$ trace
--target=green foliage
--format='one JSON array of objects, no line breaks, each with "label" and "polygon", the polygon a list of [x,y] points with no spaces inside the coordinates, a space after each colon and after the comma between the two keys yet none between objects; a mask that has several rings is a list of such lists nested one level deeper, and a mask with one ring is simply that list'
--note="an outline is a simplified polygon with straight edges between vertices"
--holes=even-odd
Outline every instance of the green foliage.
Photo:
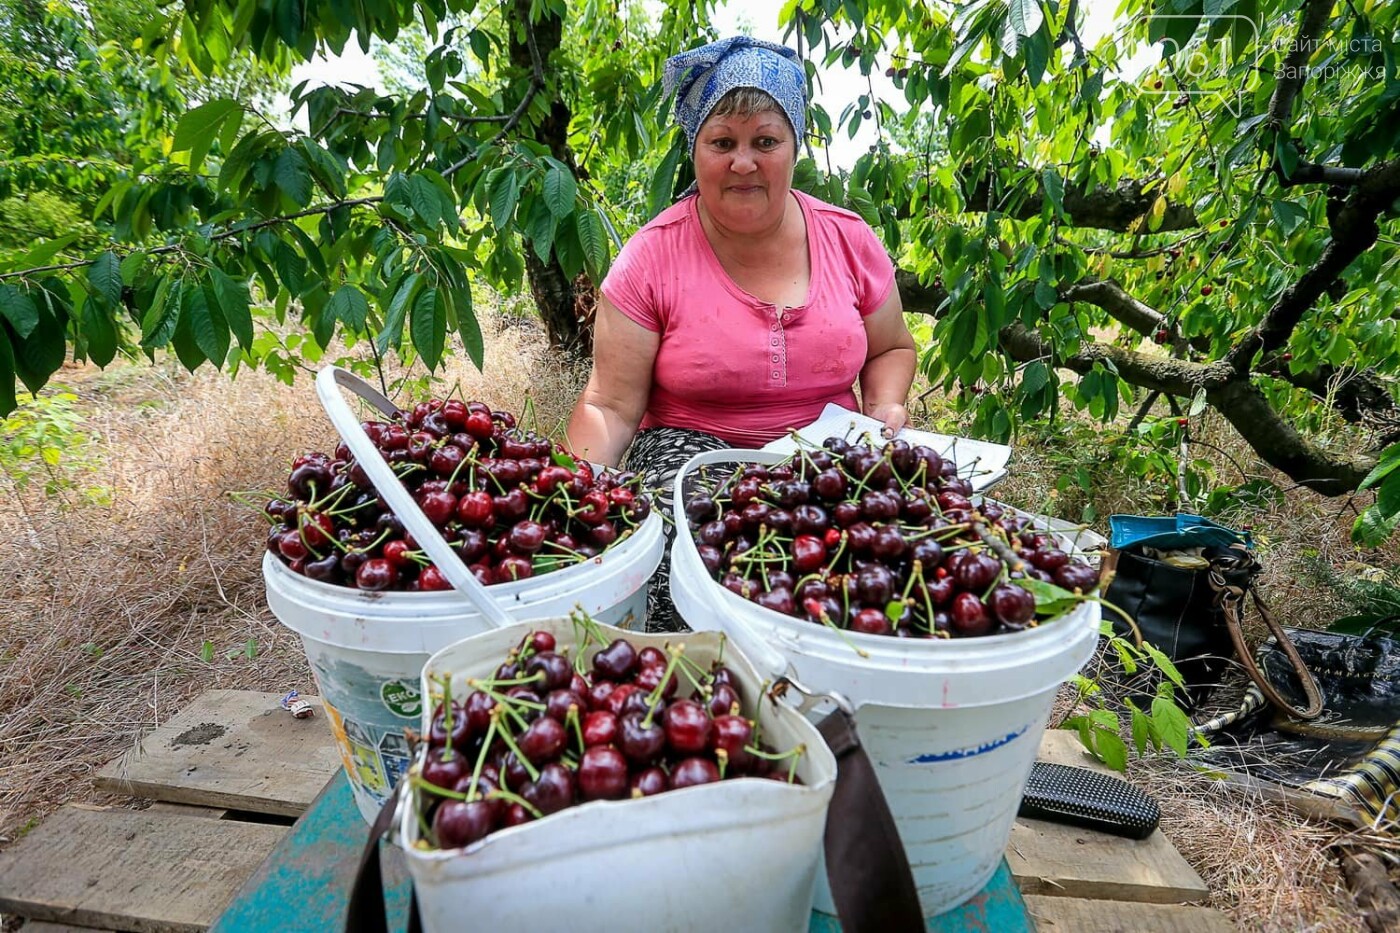
[{"label": "green foliage", "polygon": [[102,461],[94,448],[91,431],[77,404],[78,397],[62,386],[54,386],[40,395],[26,395],[17,400],[17,406],[0,421],[0,471],[16,491],[23,491],[34,485],[39,485],[47,496],[65,504],[70,502],[69,494],[76,494],[83,503],[107,504],[111,493],[103,486],[85,483],[84,478],[97,470]]},{"label": "green foliage", "polygon": [[[1106,651],[1111,652],[1124,674],[1131,676],[1150,670],[1161,678],[1148,710],[1143,710],[1130,698],[1115,699],[1097,682],[1080,674],[1075,677],[1079,703],[1088,707],[1087,711],[1067,718],[1061,727],[1075,730],[1085,748],[1103,763],[1120,772],[1126,771],[1129,748],[1139,756],[1169,751],[1181,758],[1185,758],[1192,737],[1190,719],[1175,700],[1175,690],[1185,687],[1181,676],[1168,657],[1146,641],[1140,646],[1114,632],[1110,620],[1104,619],[1101,632],[1106,638]],[[1124,741],[1124,715],[1131,746]]]},{"label": "green foliage", "polygon": [[[393,352],[433,369],[454,352],[483,359],[473,286],[513,293],[543,268],[599,282],[621,242],[689,183],[689,165],[659,88],[663,59],[712,36],[710,0],[672,5],[453,0],[291,2],[127,0],[89,19],[61,0],[35,21],[23,0],[0,1],[0,86],[37,89],[0,102],[0,210],[29,212],[9,250],[0,242],[0,411],[12,406],[12,384],[41,387],[66,352],[103,364],[120,352],[174,353],[185,366],[264,367],[285,379],[341,342],[356,367]],[[1279,0],[1197,5],[1124,0],[1114,34],[1084,46],[1066,0],[982,0],[949,6],[902,0],[792,0],[781,16],[807,64],[890,75],[895,92],[814,108],[794,184],[865,217],[905,269],[937,289],[937,318],[919,327],[922,373],[956,400],[975,434],[1007,440],[1073,409],[1104,425],[1108,436],[1162,379],[1155,364],[1190,363],[1213,377],[1336,238],[1327,187],[1304,177],[1318,166],[1369,171],[1400,155],[1395,5],[1338,3],[1328,10],[1308,76],[1287,119],[1267,115],[1300,17],[1297,3]],[[1400,368],[1395,251],[1379,247],[1363,252],[1286,327],[1283,341],[1243,361],[1247,391],[1279,425],[1253,440],[1261,449],[1293,428],[1325,454],[1368,439],[1331,406],[1346,378],[1364,369],[1387,393]],[[1180,427],[1149,417],[1123,438],[1126,454],[1067,464],[1065,497],[1092,489],[1095,469],[1119,469],[1224,511],[1276,495],[1266,484],[1221,487],[1203,459],[1177,464]],[[267,112],[256,79],[352,41],[394,65],[390,90],[297,86],[289,94],[294,121]],[[1373,480],[1379,499],[1357,530],[1361,540],[1378,540],[1396,527],[1400,471]],[[820,145],[875,125],[878,142],[849,168],[832,171]],[[1166,390],[1219,409],[1225,398],[1201,380]],[[1139,317],[1082,293],[1085,283],[1112,283]],[[1159,40],[1161,57],[1140,77],[1124,66]],[[1377,219],[1392,244],[1393,210]]]}]

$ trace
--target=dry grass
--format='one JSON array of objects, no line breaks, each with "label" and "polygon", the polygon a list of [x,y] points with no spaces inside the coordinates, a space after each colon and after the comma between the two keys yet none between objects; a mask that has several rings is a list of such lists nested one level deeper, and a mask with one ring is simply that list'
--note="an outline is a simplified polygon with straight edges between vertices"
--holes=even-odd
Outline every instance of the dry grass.
[{"label": "dry grass", "polygon": [[[266,607],[259,570],[264,528],[261,518],[229,499],[228,492],[277,486],[294,454],[335,443],[307,377],[288,388],[257,372],[231,380],[217,373],[183,374],[173,367],[138,366],[64,374],[80,395],[101,468],[83,481],[110,489],[111,507],[67,503],[4,483],[0,506],[0,583],[8,597],[0,614],[0,845],[15,838],[61,803],[94,797],[87,777],[200,692],[211,687],[314,690],[297,638],[278,627]],[[1165,831],[1212,888],[1211,901],[1248,930],[1363,930],[1328,849],[1343,833],[1307,822],[1279,807],[1246,798],[1176,764],[1142,761],[1132,774],[1162,802]],[[1338,516],[1339,502],[1296,491],[1283,504],[1252,515],[1268,572],[1263,585],[1284,623],[1307,624],[1334,617],[1342,608],[1336,595],[1316,584],[1312,561],[1338,567],[1359,559],[1374,565],[1397,554],[1356,554],[1346,540],[1351,515]],[[580,373],[548,356],[537,327],[512,317],[494,317],[486,321],[490,351],[484,376],[465,364],[447,375],[446,384],[459,380],[465,395],[517,411],[530,396],[542,429],[560,425],[579,385]],[[1068,452],[1023,446],[1000,498],[1041,511],[1076,513],[1080,504],[1051,494]],[[1098,511],[1153,511],[1161,505],[1161,487],[1114,476],[1095,490]],[[1234,451],[1241,445],[1217,426],[1206,439]],[[1221,474],[1233,470],[1225,457],[1216,457]],[[257,644],[255,658],[243,652],[250,638]],[[211,661],[201,656],[206,642],[213,646]]]},{"label": "dry grass", "polygon": [[[98,470],[81,480],[108,488],[112,506],[83,504],[79,496],[49,498],[33,485],[20,493],[12,480],[0,484],[0,589],[7,597],[0,611],[0,844],[15,838],[61,803],[90,796],[89,776],[203,690],[216,687],[315,692],[298,639],[276,623],[266,607],[259,566],[266,525],[252,510],[229,499],[230,491],[269,489],[284,481],[291,457],[310,449],[329,450],[335,439],[307,377],[288,388],[262,373],[245,372],[234,380],[208,370],[192,376],[171,366],[133,365],[106,371],[68,370],[59,377],[79,394]],[[486,322],[490,349],[484,375],[467,363],[448,372],[440,391],[459,381],[466,396],[518,412],[532,393],[541,426],[551,428],[563,418],[577,388],[578,374],[550,359],[535,327],[505,317]]]}]

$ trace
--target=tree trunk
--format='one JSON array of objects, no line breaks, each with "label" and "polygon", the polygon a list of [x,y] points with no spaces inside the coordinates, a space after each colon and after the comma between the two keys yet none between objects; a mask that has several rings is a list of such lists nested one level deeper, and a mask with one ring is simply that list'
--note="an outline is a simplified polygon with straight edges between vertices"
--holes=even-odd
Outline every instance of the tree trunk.
[{"label": "tree trunk", "polygon": [[[591,352],[591,313],[593,285],[584,274],[572,282],[554,255],[543,263],[531,248],[523,248],[530,290],[553,349],[586,355]],[[546,68],[546,80],[551,82],[549,59],[560,47],[564,21],[546,10],[534,24],[530,20],[531,0],[513,0],[513,14],[521,28],[511,31],[509,54],[513,66],[528,71],[533,67],[529,48],[523,30],[532,31],[537,51]],[[573,114],[556,89],[550,94],[552,101],[548,114],[536,123],[530,132],[536,141],[548,147],[553,157],[571,169],[577,177],[582,177],[568,143],[568,130]]]}]

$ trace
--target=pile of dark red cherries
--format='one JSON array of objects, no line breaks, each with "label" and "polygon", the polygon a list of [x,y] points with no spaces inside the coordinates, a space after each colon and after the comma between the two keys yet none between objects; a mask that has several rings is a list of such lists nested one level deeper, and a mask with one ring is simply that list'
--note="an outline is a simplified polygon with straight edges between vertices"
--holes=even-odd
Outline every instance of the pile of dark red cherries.
[{"label": "pile of dark red cherries", "polygon": [[[363,422],[363,429],[429,519],[483,585],[515,581],[589,559],[628,536],[649,514],[650,504],[635,474],[599,472],[569,457],[562,447],[516,424],[515,416],[474,401],[433,399],[400,412],[389,421]],[[287,497],[272,498],[263,509],[271,524],[266,546],[294,571],[314,580],[366,590],[443,590],[451,587],[375,489],[366,473],[342,442],[331,455],[314,451],[296,458],[287,481]]]},{"label": "pile of dark red cherries", "polygon": [[602,641],[586,634],[573,663],[548,631],[529,633],[489,679],[468,681],[473,692],[458,701],[445,689],[435,708],[425,753],[413,778],[431,845],[444,850],[467,846],[496,830],[523,824],[588,801],[638,798],[726,779],[753,777],[801,783],[794,772],[803,747],[778,755],[762,742],[732,670],[718,663],[704,669],[686,656],[682,645],[637,648],[619,637],[583,661],[588,646]]},{"label": "pile of dark red cherries", "polygon": [[696,489],[686,491],[685,512],[700,558],[711,575],[724,587],[766,609],[842,630],[900,637],[974,637],[1018,631],[1037,624],[1037,595],[1063,612],[1064,597],[1092,592],[1098,584],[1098,570],[1062,549],[1051,535],[1030,526],[1030,517],[990,502],[973,503],[971,483],[959,477],[957,465],[931,448],[897,439],[878,447],[831,437],[818,449],[802,449],[778,465],[745,464],[717,479],[700,474]]}]

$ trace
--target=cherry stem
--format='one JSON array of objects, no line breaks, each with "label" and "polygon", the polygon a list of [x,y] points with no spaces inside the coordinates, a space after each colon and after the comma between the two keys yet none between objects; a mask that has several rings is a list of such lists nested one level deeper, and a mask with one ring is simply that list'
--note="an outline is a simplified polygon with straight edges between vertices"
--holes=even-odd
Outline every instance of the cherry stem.
[{"label": "cherry stem", "polygon": [[1006,542],[990,532],[983,522],[975,520],[971,523],[971,530],[976,537],[999,557],[1007,568],[1024,573],[1025,563]]},{"label": "cherry stem", "polygon": [[493,741],[498,726],[497,717],[491,716],[487,731],[474,766],[470,791],[474,797],[480,788],[478,782]]},{"label": "cherry stem", "polygon": [[530,777],[532,781],[538,781],[539,777],[539,772],[521,751],[516,743],[509,733],[509,730],[502,729],[500,733],[501,738],[514,754],[521,765]]},{"label": "cherry stem", "polygon": [[445,749],[443,757],[444,762],[452,760],[455,754],[452,743],[452,739],[454,716],[451,688],[451,675],[444,675],[442,680],[445,738]]},{"label": "cherry stem", "polygon": [[648,713],[643,723],[643,728],[650,728],[657,706],[665,687],[672,675],[684,650],[684,643],[669,648],[670,658],[660,681],[647,697]]},{"label": "cherry stem", "polygon": [[488,795],[488,799],[493,798],[499,798],[520,805],[536,819],[541,819],[544,813],[521,797],[503,788],[497,788]]},{"label": "cherry stem", "polygon": [[581,755],[586,751],[586,745],[584,736],[582,731],[578,708],[577,704],[571,703],[566,717],[568,724],[572,726],[578,742]]}]

